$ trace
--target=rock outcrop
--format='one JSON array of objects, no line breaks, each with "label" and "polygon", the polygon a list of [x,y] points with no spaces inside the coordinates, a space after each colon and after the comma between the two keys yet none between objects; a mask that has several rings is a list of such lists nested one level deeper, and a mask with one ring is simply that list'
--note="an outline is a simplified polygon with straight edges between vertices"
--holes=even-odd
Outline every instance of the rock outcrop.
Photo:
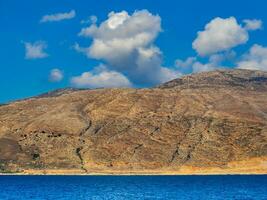
[{"label": "rock outcrop", "polygon": [[244,70],[223,70],[190,75],[166,83],[150,89],[105,89],[85,90],[69,89],[56,91],[33,98],[23,100],[0,106],[0,172],[34,173],[150,173],[173,174],[219,173],[267,173],[267,72]]}]

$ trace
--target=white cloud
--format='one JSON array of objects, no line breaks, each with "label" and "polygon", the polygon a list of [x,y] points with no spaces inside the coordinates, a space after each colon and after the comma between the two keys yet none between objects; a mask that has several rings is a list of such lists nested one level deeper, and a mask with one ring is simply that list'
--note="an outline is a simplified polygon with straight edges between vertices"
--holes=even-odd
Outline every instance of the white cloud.
[{"label": "white cloud", "polygon": [[130,17],[126,11],[121,11],[123,12],[114,13],[116,12],[110,12],[108,16],[109,18],[109,20],[107,22],[108,27],[111,29],[116,29],[119,25],[123,24],[125,20],[126,20]]},{"label": "white cloud", "polygon": [[198,73],[196,72],[212,71],[220,67],[221,63],[222,62],[224,58],[223,59],[223,55],[219,54],[215,54],[211,56],[210,57],[208,62],[204,64],[198,61],[195,62],[192,66],[193,72]]},{"label": "white cloud", "polygon": [[180,71],[171,69],[166,67],[161,67],[159,73],[158,77],[159,83],[163,83],[171,80],[179,78],[181,75],[182,77],[182,73]]},{"label": "white cloud", "polygon": [[175,61],[175,65],[177,68],[181,68],[182,69],[191,67],[193,64],[194,63],[196,62],[197,58],[195,57],[188,57],[185,61],[180,59],[178,59]]},{"label": "white cloud", "polygon": [[83,27],[78,35],[81,36],[86,37],[90,37],[92,34],[93,33],[99,28],[94,24],[91,25],[91,26],[84,28]]},{"label": "white cloud", "polygon": [[195,62],[197,63],[194,63],[193,67],[193,71],[191,71],[195,73],[204,72],[211,71],[215,70],[217,66],[216,66],[212,63],[206,63],[204,64],[200,62]]},{"label": "white cloud", "polygon": [[227,51],[227,52],[215,54],[213,54],[209,57],[207,62],[201,62],[195,57],[190,57],[185,60],[185,61],[178,59],[176,60],[175,65],[181,72],[191,72],[191,71],[195,73],[199,72],[210,71],[215,70],[219,68],[228,68],[224,66],[222,66],[223,62],[227,61],[231,61],[235,58],[236,54],[234,51]]},{"label": "white cloud", "polygon": [[49,55],[44,51],[47,47],[47,46],[46,42],[42,41],[38,41],[33,43],[26,42],[24,43],[25,47],[25,58],[28,59],[38,59],[47,57]]},{"label": "white cloud", "polygon": [[196,72],[212,71],[221,68],[228,68],[228,67],[223,65],[224,62],[227,61],[232,61],[235,59],[236,55],[237,54],[233,51],[227,51],[227,52],[216,54],[211,55],[209,58],[208,62],[203,64],[204,63],[198,62],[198,61],[194,63],[192,69],[193,67],[193,72],[198,73]]},{"label": "white cloud", "polygon": [[56,69],[52,69],[50,72],[49,79],[49,81],[54,82],[60,82],[64,77],[63,72],[60,70],[55,68]]},{"label": "white cloud", "polygon": [[243,56],[241,60],[237,63],[238,68],[245,69],[256,70],[260,70],[267,71],[267,48],[257,44],[254,44],[250,49],[248,53]]},{"label": "white cloud", "polygon": [[159,48],[154,45],[154,41],[161,31],[161,18],[157,15],[152,14],[146,10],[139,11],[135,11],[131,16],[125,11],[116,13],[114,12],[109,13],[108,18],[99,25],[93,24],[88,27],[81,30],[79,34],[81,36],[93,38],[92,44],[88,47],[84,48],[76,44],[75,49],[86,54],[88,57],[105,61],[112,70],[118,71],[128,76],[133,83],[140,84],[145,84],[149,85],[154,84],[177,77],[178,72],[172,70],[164,67],[162,67],[162,54]]},{"label": "white cloud", "polygon": [[262,29],[262,24],[263,24],[261,20],[254,19],[250,20],[251,19],[246,19],[242,21],[245,23],[245,27],[243,27],[247,30],[255,30]]},{"label": "white cloud", "polygon": [[82,19],[80,23],[83,24],[91,24],[89,23],[94,24],[96,23],[98,19],[97,20],[97,16],[93,15],[92,15],[87,19],[83,20]]},{"label": "white cloud", "polygon": [[249,37],[247,30],[242,27],[241,25],[237,23],[236,19],[234,17],[230,17],[225,19],[217,17],[209,22],[205,27],[205,31],[199,31],[197,37],[194,41],[192,45],[194,49],[198,52],[198,54],[202,56],[209,55],[222,51],[230,49],[238,45],[246,43],[248,41]]},{"label": "white cloud", "polygon": [[120,87],[131,87],[131,83],[127,78],[127,77],[120,73],[119,72],[107,70],[105,67],[98,67],[93,70],[94,71],[89,72],[85,72],[83,73],[79,76],[73,77],[71,80],[71,84],[76,87],[96,88],[105,87],[105,88]]},{"label": "white cloud", "polygon": [[63,13],[59,13],[48,15],[43,16],[40,21],[41,23],[48,22],[52,22],[65,20],[74,18],[76,14],[75,10],[71,10],[70,12]]}]

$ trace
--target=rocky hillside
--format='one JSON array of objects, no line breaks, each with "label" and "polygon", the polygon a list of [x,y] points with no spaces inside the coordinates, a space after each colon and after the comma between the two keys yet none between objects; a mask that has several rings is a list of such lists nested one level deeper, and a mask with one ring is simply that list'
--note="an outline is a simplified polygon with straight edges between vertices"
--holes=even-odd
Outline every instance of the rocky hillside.
[{"label": "rocky hillside", "polygon": [[0,172],[43,173],[151,173],[174,174],[221,173],[267,173],[267,72],[240,70],[230,70],[228,71],[217,71],[197,74],[183,77],[150,89],[112,89],[78,90],[70,89],[54,91],[37,97],[19,101],[0,106]]}]

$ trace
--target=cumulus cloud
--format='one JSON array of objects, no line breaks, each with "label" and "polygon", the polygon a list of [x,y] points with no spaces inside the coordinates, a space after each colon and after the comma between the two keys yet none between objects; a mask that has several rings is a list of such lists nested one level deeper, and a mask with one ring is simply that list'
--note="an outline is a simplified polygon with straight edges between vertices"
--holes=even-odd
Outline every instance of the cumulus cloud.
[{"label": "cumulus cloud", "polygon": [[38,59],[47,57],[48,55],[45,51],[45,50],[47,47],[47,46],[46,42],[42,41],[38,41],[33,43],[28,42],[24,42],[25,48],[25,58],[28,59]]},{"label": "cumulus cloud", "polygon": [[60,70],[56,68],[54,70],[53,68],[50,72],[49,79],[50,82],[60,82],[64,77],[63,72]]},{"label": "cumulus cloud", "polygon": [[98,26],[96,24],[92,24],[88,27],[82,29],[79,34],[80,36],[92,38],[92,44],[88,47],[81,47],[76,43],[75,48],[76,50],[85,54],[90,58],[92,58],[105,61],[111,69],[127,75],[131,81],[137,84],[145,84],[149,85],[176,78],[179,73],[178,72],[162,66],[162,54],[159,48],[155,46],[154,42],[161,30],[161,18],[157,15],[152,14],[146,10],[139,11],[135,11],[131,16],[125,11],[116,13],[114,12],[109,13],[108,19],[104,21]]},{"label": "cumulus cloud", "polygon": [[248,53],[241,57],[243,58],[237,63],[238,68],[245,69],[256,70],[260,70],[267,71],[267,48],[257,44],[254,44],[250,49]]},{"label": "cumulus cloud", "polygon": [[246,19],[242,21],[245,23],[245,27],[243,27],[247,30],[255,30],[262,29],[262,24],[263,24],[261,20],[255,19],[249,20],[251,19]]},{"label": "cumulus cloud", "polygon": [[119,87],[129,87],[131,86],[131,82],[127,79],[127,77],[120,73],[115,71],[108,70],[106,67],[101,66],[96,68],[93,71],[89,72],[85,72],[83,73],[79,76],[73,77],[71,80],[71,84],[76,87],[99,88],[104,87],[106,88]]},{"label": "cumulus cloud", "polygon": [[71,10],[70,12],[63,13],[59,13],[47,15],[45,15],[41,18],[40,23],[49,22],[53,22],[65,20],[74,18],[76,14],[75,10]]},{"label": "cumulus cloud", "polygon": [[209,22],[205,27],[205,31],[199,31],[197,35],[197,37],[194,41],[192,45],[199,55],[204,56],[213,54],[222,51],[230,49],[238,45],[246,43],[248,41],[249,37],[247,30],[237,23],[237,21],[234,17],[230,17],[225,19],[217,17]]}]

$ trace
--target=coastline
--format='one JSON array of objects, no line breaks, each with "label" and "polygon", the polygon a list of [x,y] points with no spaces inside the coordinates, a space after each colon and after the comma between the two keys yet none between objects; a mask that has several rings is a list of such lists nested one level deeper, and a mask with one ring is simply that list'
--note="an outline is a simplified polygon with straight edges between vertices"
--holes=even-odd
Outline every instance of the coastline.
[{"label": "coastline", "polygon": [[207,167],[183,166],[179,168],[170,167],[166,167],[155,169],[131,169],[121,166],[113,169],[109,168],[105,168],[94,165],[87,165],[86,168],[72,168],[66,169],[62,168],[54,169],[56,168],[38,169],[24,169],[20,171],[8,172],[0,173],[0,175],[68,175],[91,176],[99,175],[107,176],[111,175],[112,176],[116,175],[121,176],[134,176],[165,175],[226,175],[267,175],[267,157],[258,157],[254,158],[232,162],[228,163],[225,167]]},{"label": "coastline", "polygon": [[49,174],[45,173],[31,173],[33,174],[25,173],[0,173],[0,176],[232,176],[236,175],[245,176],[256,175],[263,176],[267,175],[267,173],[197,173],[193,174],[173,173],[119,173],[112,173],[114,174],[108,173],[87,173],[89,174],[81,173],[74,174],[72,173],[64,173],[66,174],[60,173],[53,173]]},{"label": "coastline", "polygon": [[75,172],[72,170],[33,170],[35,171],[30,170],[32,171],[27,171],[11,173],[0,173],[0,176],[11,175],[21,175],[25,176],[29,175],[58,176],[77,176],[130,176],[184,176],[193,175],[191,176],[197,175],[195,176],[201,175],[205,176],[212,175],[267,175],[267,170],[245,171],[198,171],[192,172],[186,171],[188,172],[182,171],[154,171],[156,170],[148,171],[98,171],[94,171],[86,173],[80,172]]}]

